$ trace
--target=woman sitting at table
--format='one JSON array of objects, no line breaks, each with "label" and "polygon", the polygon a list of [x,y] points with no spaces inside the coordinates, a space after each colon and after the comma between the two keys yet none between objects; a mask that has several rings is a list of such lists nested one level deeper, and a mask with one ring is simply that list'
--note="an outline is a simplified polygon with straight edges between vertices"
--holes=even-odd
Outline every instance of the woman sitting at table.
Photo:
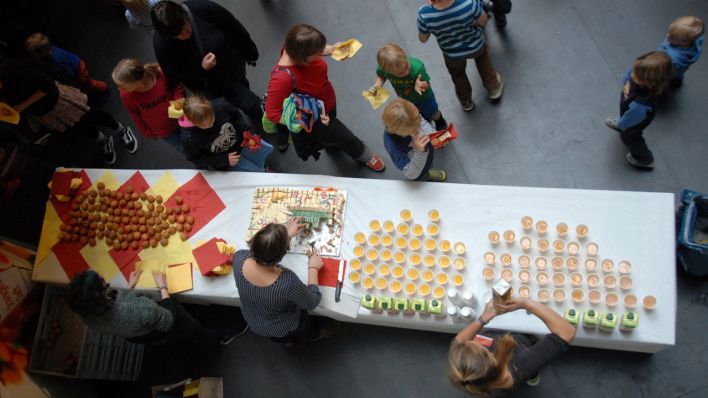
[{"label": "woman sitting at table", "polygon": [[161,300],[157,302],[132,290],[140,279],[141,271],[135,271],[131,273],[127,289],[112,289],[99,274],[91,270],[76,274],[69,287],[69,307],[81,316],[88,327],[100,333],[122,336],[136,343],[170,344],[188,340],[207,343],[213,343],[219,340],[222,345],[230,343],[239,333],[231,331],[222,337],[212,331],[206,329],[197,321],[176,301],[171,298],[168,291],[165,272],[152,272],[156,284],[160,290]]},{"label": "woman sitting at table", "polygon": [[[448,358],[448,377],[453,384],[468,393],[488,395],[519,387],[523,381],[532,386],[538,385],[540,381],[540,369],[567,350],[575,335],[576,328],[546,306],[528,298],[513,298],[502,304],[494,304],[494,310],[489,302],[480,317],[457,334],[451,345]],[[499,313],[511,312],[521,308],[539,317],[546,325],[551,333],[534,343],[525,335],[505,333],[482,328]]]},{"label": "woman sitting at table", "polygon": [[292,347],[296,340],[318,340],[331,336],[337,325],[335,321],[325,318],[309,317],[308,312],[315,309],[321,301],[321,294],[318,287],[318,272],[323,266],[323,260],[315,253],[309,257],[307,268],[308,279],[305,285],[295,273],[279,264],[289,248],[291,238],[302,232],[304,224],[299,223],[300,219],[293,219],[284,224],[268,224],[255,234],[249,242],[250,250],[240,250],[235,253],[232,263],[243,315],[252,331],[257,334],[282,343],[288,348]]}]

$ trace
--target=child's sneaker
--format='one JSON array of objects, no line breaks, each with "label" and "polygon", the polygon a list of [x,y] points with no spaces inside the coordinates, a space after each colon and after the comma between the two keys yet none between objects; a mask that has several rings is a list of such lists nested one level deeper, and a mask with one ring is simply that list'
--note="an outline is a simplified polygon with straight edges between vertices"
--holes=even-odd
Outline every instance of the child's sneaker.
[{"label": "child's sneaker", "polygon": [[383,171],[385,169],[385,165],[382,159],[377,154],[373,154],[371,158],[367,163],[366,161],[366,166],[370,169],[374,171],[379,172]]},{"label": "child's sneaker", "polygon": [[426,180],[432,182],[444,182],[447,178],[446,172],[444,170],[440,169],[432,169],[428,171]]},{"label": "child's sneaker", "polygon": [[129,153],[133,154],[137,151],[138,147],[138,142],[130,127],[122,125],[122,133],[121,137]]},{"label": "child's sneaker", "polygon": [[103,144],[104,159],[107,164],[111,165],[116,162],[116,154],[114,149],[113,138],[112,136],[107,136],[105,140],[102,142]]},{"label": "child's sneaker", "polygon": [[611,116],[606,118],[605,122],[608,127],[617,131],[619,132],[623,131],[618,127],[618,124],[619,118]]},{"label": "child's sneaker", "polygon": [[653,161],[646,163],[648,162],[641,162],[634,157],[631,153],[632,152],[628,152],[627,154],[626,152],[626,159],[629,164],[635,167],[643,169],[652,170],[653,170],[654,166],[654,162]]},{"label": "child's sneaker", "polygon": [[539,371],[534,377],[529,379],[526,381],[527,385],[532,386],[534,387],[539,385],[541,380],[541,372]]},{"label": "child's sneaker", "polygon": [[461,105],[464,111],[468,112],[473,110],[475,108],[475,104],[472,99],[469,100],[461,101]]},{"label": "child's sneaker", "polygon": [[496,76],[497,78],[498,83],[499,83],[497,87],[491,90],[490,91],[488,97],[491,100],[499,100],[502,96],[504,88],[505,83],[500,73],[497,72]]},{"label": "child's sneaker", "polygon": [[249,329],[248,325],[247,324],[243,330],[230,330],[226,332],[219,342],[222,346],[225,346],[229,344],[236,338],[242,335]]},{"label": "child's sneaker", "polygon": [[434,121],[436,131],[442,131],[447,129],[448,128],[448,124],[446,120],[441,116],[439,119]]}]

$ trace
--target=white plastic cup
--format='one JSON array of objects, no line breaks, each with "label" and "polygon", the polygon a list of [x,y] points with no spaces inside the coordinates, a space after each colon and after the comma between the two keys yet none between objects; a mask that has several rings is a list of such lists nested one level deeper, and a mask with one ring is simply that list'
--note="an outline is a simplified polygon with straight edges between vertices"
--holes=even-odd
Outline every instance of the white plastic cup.
[{"label": "white plastic cup", "polygon": [[455,288],[448,288],[446,294],[448,299],[452,304],[457,305],[463,305],[464,301],[462,296],[459,291]]},{"label": "white plastic cup", "polygon": [[468,321],[473,321],[475,317],[476,314],[473,308],[466,306],[460,309],[460,314],[462,318]]},{"label": "white plastic cup", "polygon": [[472,307],[476,307],[477,305],[477,299],[473,291],[468,289],[469,290],[465,290],[462,294],[462,299],[464,302],[466,306]]},{"label": "white plastic cup", "polygon": [[456,320],[460,318],[460,309],[455,305],[448,305],[446,309],[447,316],[454,320]]}]

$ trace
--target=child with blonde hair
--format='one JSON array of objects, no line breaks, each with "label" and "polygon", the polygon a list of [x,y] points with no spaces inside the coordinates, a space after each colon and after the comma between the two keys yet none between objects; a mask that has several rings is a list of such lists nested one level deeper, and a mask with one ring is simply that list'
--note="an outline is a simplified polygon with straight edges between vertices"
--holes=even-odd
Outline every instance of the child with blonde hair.
[{"label": "child with blonde hair", "polygon": [[657,50],[665,53],[672,59],[672,69],[671,84],[676,87],[681,86],[684,74],[693,63],[697,62],[701,54],[703,41],[704,25],[703,21],[699,18],[695,16],[683,16],[672,21],[666,38]]},{"label": "child with blonde hair", "polygon": [[238,171],[266,171],[266,159],[273,150],[273,146],[251,131],[250,127],[246,125],[237,108],[223,98],[214,99],[210,101],[201,95],[193,95],[186,98],[183,108],[184,116],[179,120],[179,124],[182,129],[182,143],[187,159],[194,162],[198,169],[208,169]]},{"label": "child with blonde hair", "polygon": [[177,120],[168,117],[169,101],[184,98],[184,89],[180,83],[174,87],[170,87],[159,65],[155,63],[143,64],[136,59],[129,58],[119,61],[112,73],[113,80],[119,88],[120,97],[123,104],[129,113],[139,131],[147,138],[154,139],[160,138],[182,153],[182,145]]},{"label": "child with blonde hair", "polygon": [[415,105],[405,99],[397,98],[385,107],[381,117],[385,127],[384,138],[385,147],[396,167],[400,169],[408,180],[445,181],[447,176],[444,170],[431,169],[433,158],[433,149],[429,136],[437,131],[422,117]]},{"label": "child with blonde hair", "polygon": [[632,166],[643,169],[654,169],[654,157],[643,136],[643,131],[651,124],[656,112],[657,99],[664,92],[671,78],[672,68],[671,58],[663,52],[657,51],[652,51],[637,58],[630,71],[625,74],[624,85],[620,100],[620,117],[609,117],[605,120],[607,126],[619,132],[622,140],[629,150],[625,157],[627,162]]},{"label": "child with blonde hair", "polygon": [[373,93],[389,79],[398,96],[414,104],[426,120],[434,122],[436,130],[443,130],[447,128],[447,123],[440,112],[432,89],[429,82],[431,77],[426,73],[425,65],[420,60],[408,56],[402,47],[392,42],[382,47],[377,54],[376,80],[372,89]]}]

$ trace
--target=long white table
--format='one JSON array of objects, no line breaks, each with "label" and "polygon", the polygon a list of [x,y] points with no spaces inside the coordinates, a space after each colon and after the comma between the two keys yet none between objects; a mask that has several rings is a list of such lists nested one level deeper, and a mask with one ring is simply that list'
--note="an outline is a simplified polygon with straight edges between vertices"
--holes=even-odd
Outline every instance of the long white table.
[{"label": "long white table", "polygon": [[[567,240],[574,240],[574,226],[581,223],[589,225],[590,234],[583,242],[595,241],[600,247],[599,259],[628,260],[632,263],[633,293],[640,299],[649,293],[657,298],[656,310],[646,311],[638,303],[639,327],[631,333],[578,329],[573,345],[654,353],[675,343],[676,288],[675,266],[674,201],[673,194],[488,186],[359,179],[324,176],[260,173],[201,172],[227,207],[191,238],[190,243],[219,236],[241,249],[246,248],[245,240],[253,194],[257,187],[331,187],[348,191],[342,252],[346,259],[352,258],[354,232],[367,232],[371,219],[399,221],[399,211],[404,208],[412,210],[415,223],[427,224],[427,211],[432,208],[440,209],[440,239],[463,242],[467,245],[464,289],[473,289],[480,302],[474,310],[481,311],[484,299],[490,296],[491,283],[482,279],[483,255],[486,251],[509,252],[514,258],[513,272],[520,270],[516,260],[521,253],[518,240],[522,233],[520,218],[526,215],[549,222],[548,240],[555,240],[554,224],[565,221],[572,229]],[[344,316],[367,290],[346,282],[342,303],[334,303],[332,288],[323,288],[323,302],[316,312],[350,322],[452,333],[459,331],[467,323],[433,316],[378,313],[360,307],[356,318]],[[239,305],[238,294],[233,277],[204,278],[195,269],[193,290],[179,294],[180,301]],[[494,319],[489,326],[523,333],[544,334],[548,330],[540,320],[520,310]],[[68,278],[51,255],[35,264],[33,279],[40,282],[69,283]],[[611,310],[619,316],[625,311],[621,302],[610,310],[604,303],[592,305],[586,300],[581,304],[573,304],[569,297],[561,304],[550,302],[549,306],[560,313],[571,307],[579,309],[593,308],[600,312]],[[488,243],[487,235],[490,230],[502,231],[513,229],[517,234],[517,244],[507,248],[503,242],[496,250]],[[282,263],[305,279],[306,261],[305,256],[288,254]],[[193,170],[170,170],[179,185],[192,178],[198,172]],[[165,174],[163,170],[140,171],[151,186]],[[110,170],[121,183],[133,174],[133,170]],[[115,286],[126,286],[126,280],[119,272],[110,282]],[[94,181],[107,170],[85,170]],[[530,257],[539,255],[535,246],[538,235],[530,233],[535,242]],[[372,290],[371,295],[387,294]],[[502,266],[496,265],[497,278]],[[520,285],[516,281],[511,284],[516,289]],[[538,287],[531,282],[532,291]],[[566,281],[568,294],[570,284]]]}]

